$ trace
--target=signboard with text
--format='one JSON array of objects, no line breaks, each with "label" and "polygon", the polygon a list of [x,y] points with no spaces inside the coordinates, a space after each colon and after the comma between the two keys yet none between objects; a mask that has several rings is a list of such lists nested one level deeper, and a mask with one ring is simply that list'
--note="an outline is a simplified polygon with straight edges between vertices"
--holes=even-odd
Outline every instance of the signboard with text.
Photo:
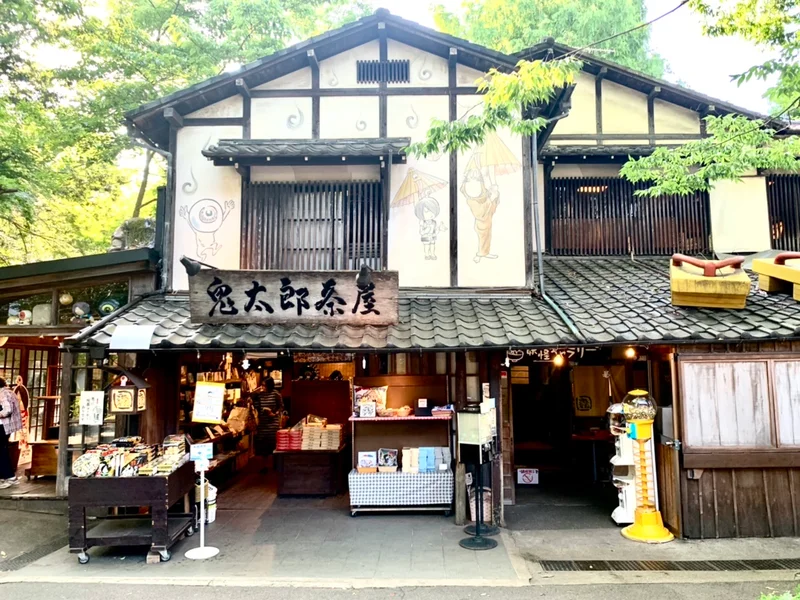
[{"label": "signboard with text", "polygon": [[191,321],[197,323],[306,323],[313,324],[390,325],[398,322],[398,275],[396,271],[373,272],[363,281],[358,281],[358,271],[256,271],[207,269],[189,278]]}]

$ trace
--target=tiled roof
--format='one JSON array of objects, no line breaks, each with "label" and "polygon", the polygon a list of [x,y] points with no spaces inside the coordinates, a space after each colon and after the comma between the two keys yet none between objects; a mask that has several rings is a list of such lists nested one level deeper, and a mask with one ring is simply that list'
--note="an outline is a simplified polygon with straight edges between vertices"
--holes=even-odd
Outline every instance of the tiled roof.
[{"label": "tiled roof", "polygon": [[778,339],[800,336],[800,304],[787,294],[768,295],[758,290],[755,276],[751,275],[753,283],[746,307],[740,310],[684,308],[671,306],[668,258],[557,258],[545,258],[546,292],[570,317],[587,343],[689,341],[699,342]]},{"label": "tiled roof", "polygon": [[403,349],[476,348],[623,343],[697,342],[701,343],[770,340],[800,337],[800,304],[786,294],[767,295],[757,289],[755,275],[746,308],[739,310],[679,308],[671,305],[668,258],[573,258],[549,257],[545,259],[546,294],[559,305],[581,334],[577,338],[547,303],[522,292],[518,294],[477,292],[473,295],[446,293],[402,291],[399,301],[399,322],[396,326],[260,325],[215,325],[191,323],[188,295],[154,295],[141,300],[72,338],[77,345],[107,345],[117,324],[156,324],[152,344],[153,348],[258,348]]},{"label": "tiled roof", "polygon": [[153,348],[320,348],[343,349],[374,348],[421,349],[552,345],[569,339],[569,330],[545,302],[521,293],[517,295],[482,294],[468,299],[451,295],[399,299],[399,325],[384,327],[367,326],[289,325],[215,325],[191,323],[188,295],[152,296],[139,301],[92,329],[88,329],[73,338],[77,344],[108,345],[116,325],[156,325],[152,341]]},{"label": "tiled roof", "polygon": [[410,138],[365,138],[363,139],[325,139],[261,140],[223,139],[201,152],[208,158],[270,157],[283,156],[376,156],[390,154],[402,154],[410,144]]},{"label": "tiled roof", "polygon": [[[624,158],[628,156],[646,156],[652,154],[657,146],[645,145],[581,145],[553,144],[551,143],[542,148],[541,153],[542,157],[576,156],[617,156],[620,158]],[[672,147],[665,144],[664,147]]]}]

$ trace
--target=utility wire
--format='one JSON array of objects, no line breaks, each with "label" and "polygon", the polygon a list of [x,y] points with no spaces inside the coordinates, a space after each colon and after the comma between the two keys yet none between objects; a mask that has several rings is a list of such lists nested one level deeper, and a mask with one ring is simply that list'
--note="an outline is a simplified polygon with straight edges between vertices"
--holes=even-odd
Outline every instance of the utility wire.
[{"label": "utility wire", "polygon": [[660,15],[646,22],[641,23],[633,28],[617,33],[572,51],[561,57],[562,58],[568,58],[577,54],[606,42],[631,33],[649,26],[673,13],[689,2],[689,0],[682,0],[679,4],[667,12]]}]

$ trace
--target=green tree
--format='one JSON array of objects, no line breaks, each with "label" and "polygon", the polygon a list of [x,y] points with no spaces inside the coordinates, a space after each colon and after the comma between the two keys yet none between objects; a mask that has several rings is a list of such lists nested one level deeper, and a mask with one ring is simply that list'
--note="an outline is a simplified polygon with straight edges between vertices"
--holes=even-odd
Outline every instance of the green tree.
[{"label": "green tree", "polygon": [[[0,3],[0,218],[7,217],[12,225],[0,229],[0,265],[106,251],[112,233],[125,217],[153,214],[156,184],[163,179],[163,161],[149,152],[132,148],[122,122],[125,111],[280,49],[288,44],[363,15],[367,10],[362,3],[340,0],[106,0],[97,11],[82,10],[79,0],[6,0]],[[45,68],[37,58],[47,51],[71,58],[65,66]],[[131,167],[134,163],[144,167],[138,177]]]},{"label": "green tree", "polygon": [[627,162],[620,173],[632,181],[645,181],[653,184],[642,194],[655,195],[664,192],[683,194],[709,189],[715,181],[737,178],[755,168],[800,171],[800,136],[786,136],[790,129],[789,120],[800,115],[800,0],[692,0],[688,3],[705,21],[704,32],[711,36],[740,36],[768,52],[772,57],[763,63],[753,65],[733,78],[740,84],[753,79],[767,80],[775,76],[776,82],[765,95],[778,107],[772,122],[751,121],[743,117],[708,117],[706,121],[710,137],[701,141],[688,143],[674,150],[659,148],[652,155]]},{"label": "green tree", "polygon": [[[434,6],[434,17],[439,28],[443,31],[507,53],[512,53],[531,47],[549,36],[566,45],[581,47],[635,26],[645,20],[646,8],[643,0],[463,0],[461,15],[448,12],[442,5]],[[630,34],[610,40],[593,50],[598,56],[658,78],[663,77],[665,70],[665,60],[649,49],[649,30],[644,28]]]}]

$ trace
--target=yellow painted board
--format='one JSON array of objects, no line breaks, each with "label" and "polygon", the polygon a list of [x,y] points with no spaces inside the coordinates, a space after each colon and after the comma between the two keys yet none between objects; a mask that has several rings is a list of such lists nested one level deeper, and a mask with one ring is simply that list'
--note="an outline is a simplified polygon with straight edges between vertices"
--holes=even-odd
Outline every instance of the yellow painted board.
[{"label": "yellow painted board", "polygon": [[800,259],[787,260],[785,265],[778,265],[774,263],[774,259],[753,259],[752,270],[756,273],[796,284],[800,283]]},{"label": "yellow painted board", "polygon": [[670,265],[670,287],[672,295],[672,304],[678,306],[704,307],[715,308],[744,308],[751,285],[749,277],[743,270],[730,267],[726,267],[720,270],[720,274],[715,277],[704,277],[700,268],[685,263],[681,266]]}]

